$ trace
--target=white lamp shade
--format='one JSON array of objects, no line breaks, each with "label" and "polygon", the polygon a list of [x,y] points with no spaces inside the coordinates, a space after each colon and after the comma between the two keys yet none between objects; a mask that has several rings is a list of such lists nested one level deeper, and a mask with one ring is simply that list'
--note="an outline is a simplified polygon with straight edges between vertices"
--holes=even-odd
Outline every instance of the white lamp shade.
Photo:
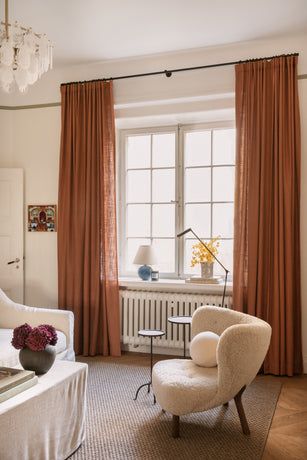
[{"label": "white lamp shade", "polygon": [[157,261],[155,253],[151,245],[142,245],[139,247],[133,262],[136,265],[152,265],[157,263]]}]

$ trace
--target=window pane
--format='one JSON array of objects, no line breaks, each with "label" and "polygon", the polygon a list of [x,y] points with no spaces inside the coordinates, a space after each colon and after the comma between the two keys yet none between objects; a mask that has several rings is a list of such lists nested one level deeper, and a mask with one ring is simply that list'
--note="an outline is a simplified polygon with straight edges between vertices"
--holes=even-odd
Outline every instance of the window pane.
[{"label": "window pane", "polygon": [[233,238],[233,213],[234,207],[232,203],[228,204],[223,204],[213,204],[213,236],[220,236],[223,238]]},{"label": "window pane", "polygon": [[184,261],[184,270],[185,274],[190,274],[200,276],[201,271],[200,270],[200,266],[199,264],[194,267],[191,267],[192,250],[192,246],[198,241],[195,239],[185,239]]},{"label": "window pane", "polygon": [[184,228],[187,228],[191,227],[195,232],[197,234],[201,237],[209,238],[210,234],[210,226],[211,214],[210,210],[211,204],[186,204],[185,207],[185,220]]},{"label": "window pane", "polygon": [[211,195],[211,179],[210,168],[199,168],[195,169],[186,169],[185,174],[185,202],[197,202],[210,201]]},{"label": "window pane", "polygon": [[160,272],[171,273],[175,271],[175,239],[153,239],[153,247],[156,253],[158,262],[156,266]]},{"label": "window pane", "polygon": [[203,131],[199,132],[190,132],[185,134],[185,143],[184,148],[185,153],[184,158],[185,166],[201,166],[210,165],[211,161],[211,131]]},{"label": "window pane", "polygon": [[153,149],[152,166],[155,167],[169,167],[167,166],[174,167],[175,165],[175,133],[167,133],[165,134],[153,135]]},{"label": "window pane", "polygon": [[127,241],[127,249],[126,270],[128,271],[132,271],[136,273],[134,274],[137,274],[138,266],[133,264],[133,261],[140,245],[149,245],[150,243],[150,239],[132,239],[128,238]]},{"label": "window pane", "polygon": [[213,164],[235,164],[235,129],[226,129],[224,130],[217,130],[213,131]]},{"label": "window pane", "polygon": [[150,160],[151,138],[150,134],[145,136],[141,135],[142,136],[129,136],[127,139],[127,153],[126,162],[127,168],[145,168],[150,167]]},{"label": "window pane", "polygon": [[[221,240],[220,243],[219,252],[217,256],[218,258],[221,262],[230,272],[229,276],[232,276],[233,265],[233,240]],[[225,275],[225,272],[221,266],[220,267],[218,263],[214,263],[214,275]]]},{"label": "window pane", "polygon": [[153,205],[153,237],[175,237],[175,205],[168,205],[162,204],[164,205]]},{"label": "window pane", "polygon": [[127,237],[150,237],[150,205],[127,205]]},{"label": "window pane", "polygon": [[143,170],[137,171],[133,170],[131,171],[127,171],[127,202],[150,202],[150,170]]},{"label": "window pane", "polygon": [[234,201],[234,167],[214,167],[213,170],[213,201]]},{"label": "window pane", "polygon": [[170,202],[171,200],[175,200],[175,169],[166,169],[164,170],[153,170],[152,174],[153,188],[153,199],[152,197],[153,202]]}]

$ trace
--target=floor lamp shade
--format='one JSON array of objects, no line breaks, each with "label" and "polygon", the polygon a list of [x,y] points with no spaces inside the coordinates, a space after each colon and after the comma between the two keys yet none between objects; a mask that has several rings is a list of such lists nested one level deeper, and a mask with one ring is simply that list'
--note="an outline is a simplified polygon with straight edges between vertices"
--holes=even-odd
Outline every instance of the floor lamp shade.
[{"label": "floor lamp shade", "polygon": [[141,266],[138,271],[139,276],[143,280],[149,280],[151,277],[152,268],[149,266],[157,263],[157,261],[155,253],[151,245],[142,245],[139,247],[133,262],[136,265],[141,265]]}]

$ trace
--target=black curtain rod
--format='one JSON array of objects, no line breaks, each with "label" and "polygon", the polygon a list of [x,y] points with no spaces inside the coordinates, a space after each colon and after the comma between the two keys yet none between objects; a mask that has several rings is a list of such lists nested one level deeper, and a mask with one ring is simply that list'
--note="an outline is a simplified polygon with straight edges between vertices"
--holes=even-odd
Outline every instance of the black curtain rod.
[{"label": "black curtain rod", "polygon": [[298,56],[300,53],[293,53],[289,54],[285,54],[267,57],[258,58],[227,62],[221,63],[213,64],[191,67],[182,68],[160,71],[145,73],[128,75],[112,77],[96,79],[90,80],[78,81],[63,83],[62,82],[61,86],[69,85],[79,83],[85,83],[103,81],[111,81],[127,79],[143,77],[159,75],[164,75],[167,77],[171,77],[173,73],[174,73],[212,68],[226,66],[230,66],[243,63],[254,62],[265,60],[271,60],[275,58],[283,57]]}]

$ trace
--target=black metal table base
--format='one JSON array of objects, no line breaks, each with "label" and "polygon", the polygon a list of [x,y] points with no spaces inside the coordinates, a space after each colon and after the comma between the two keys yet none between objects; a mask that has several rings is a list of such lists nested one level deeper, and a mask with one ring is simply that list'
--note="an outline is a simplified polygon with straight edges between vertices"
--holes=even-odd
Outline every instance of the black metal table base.
[{"label": "black metal table base", "polygon": [[[146,392],[150,393],[150,389],[152,382],[148,382],[148,383],[143,384],[137,389],[136,394],[134,400],[137,400],[138,394],[139,392],[142,388],[147,386],[148,387],[148,391]],[[155,395],[153,395],[154,399],[154,404],[156,404],[156,399]]]},{"label": "black metal table base", "polygon": [[[136,393],[134,400],[138,400],[137,399],[139,392],[142,388],[147,386],[148,388],[147,392],[150,393],[150,391],[152,384],[152,379],[153,359],[153,340],[154,336],[150,335],[150,381],[141,385],[137,390]],[[153,393],[154,400],[154,404],[156,404],[156,398],[154,394]],[[161,331],[158,331],[161,333],[158,335],[164,335],[165,333]]]}]

